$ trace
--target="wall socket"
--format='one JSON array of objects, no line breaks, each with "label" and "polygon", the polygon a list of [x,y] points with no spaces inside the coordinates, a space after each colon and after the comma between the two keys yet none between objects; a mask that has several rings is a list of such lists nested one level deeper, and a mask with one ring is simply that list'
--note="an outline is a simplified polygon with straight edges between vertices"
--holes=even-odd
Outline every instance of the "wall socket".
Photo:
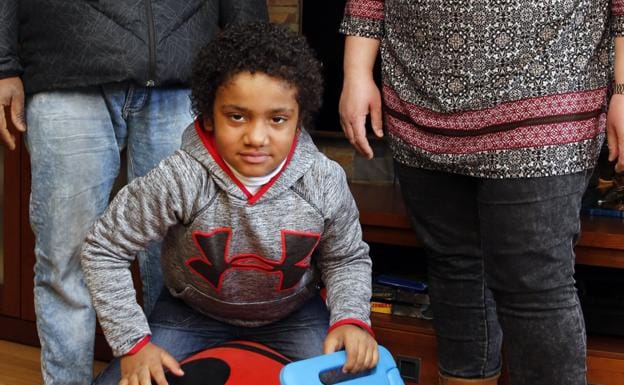
[{"label": "wall socket", "polygon": [[417,384],[420,383],[420,377],[421,359],[417,357],[396,356],[395,358],[399,372],[402,378],[406,380],[411,381]]}]

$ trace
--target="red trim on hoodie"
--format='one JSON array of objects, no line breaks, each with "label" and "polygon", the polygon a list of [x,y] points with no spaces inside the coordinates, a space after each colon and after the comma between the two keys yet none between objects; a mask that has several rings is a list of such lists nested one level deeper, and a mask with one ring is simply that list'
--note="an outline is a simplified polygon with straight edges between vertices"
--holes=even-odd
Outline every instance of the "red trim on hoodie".
[{"label": "red trim on hoodie", "polygon": [[330,326],[328,333],[340,326],[348,324],[354,325],[359,327],[365,330],[374,338],[375,338],[375,336],[374,332],[370,326],[364,322],[358,319],[346,319],[339,321]]},{"label": "red trim on hoodie", "polygon": [[218,165],[243,192],[244,192],[248,199],[248,203],[252,205],[259,200],[262,195],[273,185],[290,162],[294,154],[298,141],[298,137],[296,134],[286,159],[285,163],[278,173],[274,176],[254,194],[251,194],[243,184],[236,177],[230,168],[225,162],[217,150],[214,141],[214,135],[209,131],[205,130],[201,121],[198,118],[195,122],[195,128],[198,135],[211,156]]},{"label": "red trim on hoodie", "polygon": [[151,339],[151,335],[147,335],[142,338],[133,346],[129,352],[124,355],[129,356],[130,356],[135,354],[139,352],[143,347],[149,343]]}]

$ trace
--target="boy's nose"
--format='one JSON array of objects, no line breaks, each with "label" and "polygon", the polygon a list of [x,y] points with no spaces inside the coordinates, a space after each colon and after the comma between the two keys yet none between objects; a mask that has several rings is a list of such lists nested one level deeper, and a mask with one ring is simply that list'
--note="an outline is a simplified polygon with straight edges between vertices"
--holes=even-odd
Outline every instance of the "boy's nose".
[{"label": "boy's nose", "polygon": [[268,131],[266,125],[262,122],[255,121],[251,123],[245,133],[245,144],[257,147],[266,145],[268,142]]}]

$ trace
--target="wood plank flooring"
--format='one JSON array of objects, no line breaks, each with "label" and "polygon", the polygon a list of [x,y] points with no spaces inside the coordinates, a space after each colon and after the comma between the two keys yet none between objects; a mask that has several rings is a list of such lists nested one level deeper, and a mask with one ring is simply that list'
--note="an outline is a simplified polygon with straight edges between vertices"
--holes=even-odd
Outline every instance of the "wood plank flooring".
[{"label": "wood plank flooring", "polygon": [[[36,385],[42,383],[39,356],[40,352],[39,348],[18,344],[0,339],[0,385]],[[94,372],[97,373],[105,367],[107,363],[96,361],[94,364]]]}]

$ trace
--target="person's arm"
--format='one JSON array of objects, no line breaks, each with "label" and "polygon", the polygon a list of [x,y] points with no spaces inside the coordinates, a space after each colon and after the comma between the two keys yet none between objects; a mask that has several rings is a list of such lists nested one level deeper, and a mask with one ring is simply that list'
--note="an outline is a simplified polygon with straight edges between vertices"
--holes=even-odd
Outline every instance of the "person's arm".
[{"label": "person's arm", "polygon": [[373,77],[373,69],[379,48],[380,41],[384,34],[384,0],[348,0],[345,6],[344,16],[340,28],[340,32],[346,35],[343,66],[344,76],[343,87],[339,104],[340,122],[346,137],[357,150],[366,158],[371,159],[374,155],[367,139],[365,126],[366,116],[370,114],[372,128],[376,136],[383,137],[382,110],[381,95]]},{"label": "person's arm", "polygon": [[219,6],[220,26],[224,27],[231,24],[239,24],[252,21],[268,21],[268,12],[266,0],[219,0]]},{"label": "person's arm", "polygon": [[327,291],[327,303],[330,314],[330,329],[324,344],[324,352],[329,353],[344,348],[347,354],[347,360],[343,368],[344,372],[357,372],[375,366],[378,360],[377,347],[370,324],[370,301],[372,289],[371,262],[368,245],[362,240],[362,234],[357,207],[349,189],[344,171],[338,164],[327,160],[329,171],[321,184],[324,198],[323,211],[326,224],[319,243],[316,262]]},{"label": "person's arm", "polygon": [[383,137],[382,110],[381,95],[373,77],[373,69],[379,46],[379,40],[370,38],[355,36],[347,36],[345,41],[344,60],[343,66],[344,74],[343,86],[339,103],[340,122],[346,137],[353,146],[366,158],[371,159],[374,155],[366,136],[366,116],[370,113],[372,129],[378,137]]},{"label": "person's arm", "polygon": [[607,143],[609,151],[609,161],[616,161],[615,168],[617,172],[624,172],[624,36],[618,35],[615,39],[614,85],[614,92],[609,103],[607,122]]},{"label": "person's arm", "polygon": [[119,192],[103,215],[95,224],[87,236],[82,250],[81,261],[86,283],[105,336],[115,356],[121,358],[121,384],[151,384],[151,378],[159,385],[165,385],[164,367],[177,375],[183,374],[178,362],[163,349],[150,342],[150,331],[145,315],[137,302],[129,266],[138,252],[144,250],[149,242],[161,240],[172,225],[186,223],[196,209],[198,189],[202,186],[202,168],[185,153],[179,152],[162,162],[145,176],[134,180]]},{"label": "person's arm", "polygon": [[[135,179],[118,193],[104,214],[94,225],[87,236],[82,250],[81,261],[86,283],[105,336],[115,356],[128,358],[127,362],[139,360],[140,364],[126,365],[131,368],[132,372],[123,374],[130,377],[155,361],[167,365],[170,361],[149,343],[150,330],[145,315],[137,302],[131,275],[130,266],[137,253],[145,249],[149,242],[162,239],[170,227],[180,223],[186,223],[196,209],[198,192],[205,184],[206,176],[201,167],[187,154],[179,152],[166,159],[144,177]],[[147,353],[152,352],[147,359],[144,350],[148,346]],[[158,376],[159,371],[150,371],[153,375]]]},{"label": "person's arm", "polygon": [[0,139],[8,149],[13,150],[16,146],[16,140],[15,136],[9,129],[9,119],[18,131],[24,132],[26,128],[24,117],[24,92],[22,82],[19,77],[23,71],[18,59],[17,49],[18,33],[18,18],[17,14],[18,0],[6,0],[0,3]]}]

